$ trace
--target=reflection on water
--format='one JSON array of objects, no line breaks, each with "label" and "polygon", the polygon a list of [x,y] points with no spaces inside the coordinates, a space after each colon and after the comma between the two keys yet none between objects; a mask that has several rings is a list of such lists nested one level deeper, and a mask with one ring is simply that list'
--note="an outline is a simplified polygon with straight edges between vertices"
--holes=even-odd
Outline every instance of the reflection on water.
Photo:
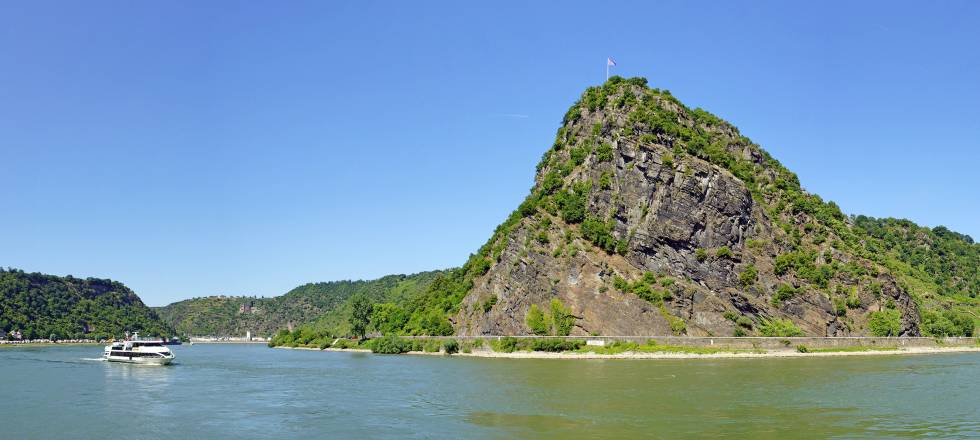
[{"label": "reflection on water", "polygon": [[165,367],[92,361],[99,355],[101,347],[12,348],[0,350],[0,422],[2,438],[63,438],[67,431],[79,438],[119,437],[128,432],[120,421],[138,420],[142,437],[228,438],[584,438],[736,436],[756,438],[980,436],[980,354],[801,359],[670,360],[660,361],[599,360],[582,361],[481,359],[399,356],[279,350],[254,345],[202,345],[175,347],[179,363]]}]

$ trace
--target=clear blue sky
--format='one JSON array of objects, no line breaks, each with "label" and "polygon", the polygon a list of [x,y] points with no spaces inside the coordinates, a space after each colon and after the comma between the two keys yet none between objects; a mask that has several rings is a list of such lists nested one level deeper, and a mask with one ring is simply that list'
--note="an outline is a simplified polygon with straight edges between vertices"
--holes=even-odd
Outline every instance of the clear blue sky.
[{"label": "clear blue sky", "polygon": [[152,305],[211,294],[277,295],[305,282],[363,278],[456,266],[481,245],[528,191],[539,156],[549,147],[563,114],[587,86],[602,82],[607,55],[618,60],[617,75],[648,77],[652,86],[666,88],[690,106],[700,106],[732,122],[798,174],[805,188],[839,203],[846,213],[904,217],[928,226],[943,225],[980,239],[980,50],[980,2],[577,2],[488,2],[484,7],[461,2],[23,2],[0,2],[0,109],[1,265],[62,275],[109,277],[126,283]]}]

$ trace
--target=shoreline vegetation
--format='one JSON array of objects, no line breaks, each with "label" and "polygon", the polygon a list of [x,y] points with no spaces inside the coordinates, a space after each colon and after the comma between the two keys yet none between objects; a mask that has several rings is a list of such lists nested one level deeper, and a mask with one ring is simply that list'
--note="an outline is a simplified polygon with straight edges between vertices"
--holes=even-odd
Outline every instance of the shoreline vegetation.
[{"label": "shoreline vegetation", "polygon": [[[269,347],[301,350],[358,352],[384,354],[445,355],[491,358],[530,359],[690,359],[812,357],[871,355],[933,354],[964,352],[980,352],[980,338],[960,338],[953,340],[938,338],[892,338],[887,346],[880,344],[881,338],[797,338],[802,340],[832,342],[834,346],[809,346],[802,343],[796,344],[788,338],[775,338],[767,344],[760,344],[747,338],[738,342],[750,342],[749,348],[738,348],[730,345],[706,346],[670,344],[651,339],[641,342],[579,338],[492,337],[484,338],[406,338],[394,336],[357,340],[341,338],[315,344],[300,344],[294,343],[278,345],[270,342]],[[692,338],[692,341],[702,342],[711,338]],[[598,341],[602,341],[603,345],[589,345]]]}]

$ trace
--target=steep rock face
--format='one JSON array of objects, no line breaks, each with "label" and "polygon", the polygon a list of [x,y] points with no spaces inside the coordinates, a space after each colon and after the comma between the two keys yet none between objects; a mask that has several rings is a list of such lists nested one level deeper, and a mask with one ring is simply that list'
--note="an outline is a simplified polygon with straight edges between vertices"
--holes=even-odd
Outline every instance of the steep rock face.
[{"label": "steep rock face", "polygon": [[770,334],[770,323],[788,319],[805,334],[834,336],[870,334],[868,322],[873,312],[892,308],[901,312],[901,334],[918,335],[916,304],[884,269],[848,250],[848,219],[834,206],[802,191],[795,177],[730,125],[701,110],[688,110],[667,92],[646,88],[644,80],[614,80],[600,88],[590,89],[569,113],[554,145],[543,157],[531,194],[519,210],[520,216],[502,226],[488,244],[495,250],[488,272],[476,278],[453,321],[458,333],[469,335],[531,334],[526,318],[532,304],[545,311],[556,298],[575,319],[571,335],[697,335]]}]

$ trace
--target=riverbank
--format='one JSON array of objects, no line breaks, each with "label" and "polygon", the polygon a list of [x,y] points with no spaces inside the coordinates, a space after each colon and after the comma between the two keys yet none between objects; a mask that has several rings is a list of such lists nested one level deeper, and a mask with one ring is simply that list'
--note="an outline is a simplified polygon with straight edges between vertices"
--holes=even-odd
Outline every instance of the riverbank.
[{"label": "riverbank", "polygon": [[[803,352],[791,350],[765,351],[740,351],[707,353],[663,352],[626,352],[611,354],[603,354],[592,352],[542,352],[538,351],[530,352],[518,351],[512,352],[476,351],[468,353],[457,353],[452,356],[517,359],[720,359],[743,358],[787,358],[810,357],[863,356],[916,355],[969,352],[980,352],[980,347],[910,347],[901,349],[887,350],[851,350],[812,352]],[[439,355],[444,353],[410,352],[405,354],[428,355]]]},{"label": "riverbank", "polygon": [[[980,352],[980,346],[886,347],[876,347],[856,346],[826,349],[817,349],[811,350],[803,346],[774,350],[730,350],[720,349],[708,351],[676,346],[663,346],[660,352],[657,346],[644,346],[642,350],[605,353],[590,350],[586,348],[570,351],[549,352],[545,351],[497,351],[486,348],[453,353],[452,356],[487,358],[521,359],[688,359],[781,358],[822,357],[919,355],[976,352]],[[358,348],[276,347],[277,348],[316,351],[349,352],[372,353],[370,349]],[[429,356],[446,356],[446,351],[423,351],[411,350],[401,354]]]},{"label": "riverbank", "polygon": [[0,349],[4,348],[23,347],[40,347],[63,346],[92,346],[105,345],[104,343],[94,342],[30,342],[26,343],[10,343],[0,344]]}]

